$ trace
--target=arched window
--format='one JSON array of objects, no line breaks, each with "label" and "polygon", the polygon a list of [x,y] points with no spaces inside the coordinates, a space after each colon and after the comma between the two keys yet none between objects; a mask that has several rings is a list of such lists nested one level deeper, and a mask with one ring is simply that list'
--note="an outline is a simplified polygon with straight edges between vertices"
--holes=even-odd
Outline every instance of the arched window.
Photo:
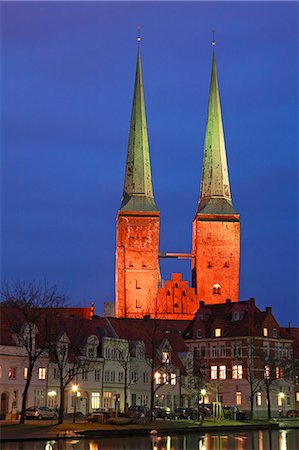
[{"label": "arched window", "polygon": [[216,282],[213,286],[213,294],[221,294],[221,286],[217,283]]}]

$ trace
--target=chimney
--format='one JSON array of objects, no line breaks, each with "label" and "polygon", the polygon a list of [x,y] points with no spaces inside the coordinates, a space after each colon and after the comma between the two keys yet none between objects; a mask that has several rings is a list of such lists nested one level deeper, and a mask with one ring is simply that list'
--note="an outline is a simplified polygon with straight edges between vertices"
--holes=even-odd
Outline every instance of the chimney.
[{"label": "chimney", "polygon": [[265,312],[268,314],[272,313],[272,307],[267,306],[265,309]]},{"label": "chimney", "polygon": [[231,299],[227,298],[229,299],[226,299],[226,304],[231,304]]},{"label": "chimney", "polygon": [[250,299],[249,297],[249,304],[251,305],[255,305],[255,298],[251,297]]},{"label": "chimney", "polygon": [[199,304],[200,308],[204,307],[205,303],[202,299]]}]

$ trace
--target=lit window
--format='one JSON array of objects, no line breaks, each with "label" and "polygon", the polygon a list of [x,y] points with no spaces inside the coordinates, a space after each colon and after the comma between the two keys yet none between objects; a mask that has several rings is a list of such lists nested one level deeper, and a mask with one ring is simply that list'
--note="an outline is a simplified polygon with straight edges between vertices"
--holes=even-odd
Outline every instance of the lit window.
[{"label": "lit window", "polygon": [[91,395],[91,405],[92,409],[96,409],[100,408],[100,393],[98,392],[92,392]]},{"label": "lit window", "polygon": [[275,373],[276,379],[282,379],[283,377],[283,368],[281,367],[276,367],[275,369]]},{"label": "lit window", "polygon": [[296,401],[299,402],[299,392],[296,392]]},{"label": "lit window", "polygon": [[258,392],[256,396],[256,404],[257,406],[261,406],[262,404],[262,393],[260,392]]},{"label": "lit window", "polygon": [[213,294],[221,294],[221,286],[217,283],[213,285]]},{"label": "lit window", "polygon": [[211,379],[217,379],[217,366],[211,366]]},{"label": "lit window", "polygon": [[216,328],[215,331],[215,337],[220,337],[221,335],[221,328]]},{"label": "lit window", "polygon": [[176,385],[176,374],[175,373],[171,373],[171,385]]},{"label": "lit window", "polygon": [[25,379],[29,378],[28,377],[28,369],[29,368],[25,367],[23,373],[24,380]]},{"label": "lit window", "polygon": [[270,377],[270,368],[267,364],[267,366],[265,366],[264,375],[265,378],[269,379]]},{"label": "lit window", "polygon": [[226,379],[226,366],[224,365],[220,365],[219,370],[219,379]]},{"label": "lit window", "polygon": [[161,384],[161,376],[159,372],[156,372],[155,375],[155,380],[156,384]]},{"label": "lit window", "polygon": [[242,365],[233,365],[232,368],[232,378],[235,379],[242,379],[243,371]]},{"label": "lit window", "polygon": [[162,354],[162,363],[168,363],[166,364],[170,363],[170,353],[166,351],[163,351]]},{"label": "lit window", "polygon": [[263,329],[263,336],[268,337],[269,334],[268,329],[269,328],[265,327]]},{"label": "lit window", "polygon": [[242,394],[239,390],[237,393],[236,391],[236,405],[240,406],[242,403]]},{"label": "lit window", "polygon": [[16,374],[17,370],[14,366],[13,368],[9,368],[8,373],[8,378],[10,379],[14,379],[15,381],[16,377]]},{"label": "lit window", "polygon": [[39,368],[38,371],[38,379],[41,380],[45,380],[46,378],[46,368]]}]

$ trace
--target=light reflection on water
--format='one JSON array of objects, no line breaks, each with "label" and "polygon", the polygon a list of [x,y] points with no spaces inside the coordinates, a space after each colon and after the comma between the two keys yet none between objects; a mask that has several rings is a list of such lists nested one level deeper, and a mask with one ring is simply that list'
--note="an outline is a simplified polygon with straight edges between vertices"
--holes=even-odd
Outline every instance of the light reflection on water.
[{"label": "light reflection on water", "polygon": [[135,436],[127,437],[123,436],[117,437],[106,437],[94,439],[83,439],[61,440],[44,442],[40,441],[29,441],[2,443],[1,450],[299,450],[299,430],[258,430],[254,431],[241,433],[232,433],[228,432],[219,434],[213,433],[199,434],[193,433],[170,436]]}]

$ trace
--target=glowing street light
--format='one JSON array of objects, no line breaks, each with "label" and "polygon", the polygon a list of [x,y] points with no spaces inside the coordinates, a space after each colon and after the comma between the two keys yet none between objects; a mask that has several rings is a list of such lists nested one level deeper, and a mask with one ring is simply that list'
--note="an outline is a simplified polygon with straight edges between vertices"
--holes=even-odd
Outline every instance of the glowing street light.
[{"label": "glowing street light", "polygon": [[73,423],[75,423],[76,410],[77,400],[78,393],[80,397],[80,392],[78,392],[78,386],[77,384],[73,384],[72,386],[73,400],[74,404],[73,415]]}]

